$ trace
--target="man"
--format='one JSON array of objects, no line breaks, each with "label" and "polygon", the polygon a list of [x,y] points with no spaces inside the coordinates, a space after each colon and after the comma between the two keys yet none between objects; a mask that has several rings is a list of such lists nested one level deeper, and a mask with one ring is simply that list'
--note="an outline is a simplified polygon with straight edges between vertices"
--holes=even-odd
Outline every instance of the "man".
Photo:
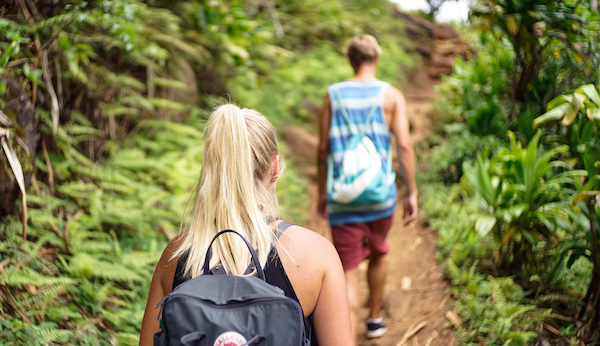
[{"label": "man", "polygon": [[[381,337],[387,330],[382,317],[381,306],[387,269],[387,254],[389,250],[386,240],[396,206],[397,187],[395,183],[395,174],[391,166],[392,135],[396,138],[397,150],[407,195],[403,198],[404,224],[408,224],[416,218],[418,212],[415,176],[415,157],[409,133],[409,124],[406,113],[406,102],[402,93],[387,83],[376,79],[376,71],[381,49],[374,37],[370,35],[359,35],[352,39],[347,49],[347,55],[355,73],[353,78],[331,85],[325,97],[320,119],[320,139],[318,155],[319,214],[329,218],[334,244],[340,256],[345,273],[353,331],[356,338],[360,303],[358,299],[358,266],[364,259],[369,258],[367,278],[370,292],[369,297],[370,312],[367,321],[367,338]],[[373,202],[338,200],[335,195],[333,181],[343,175],[346,168],[342,163],[348,142],[357,129],[370,139],[381,159],[381,166],[389,186],[384,185],[378,200]]]}]

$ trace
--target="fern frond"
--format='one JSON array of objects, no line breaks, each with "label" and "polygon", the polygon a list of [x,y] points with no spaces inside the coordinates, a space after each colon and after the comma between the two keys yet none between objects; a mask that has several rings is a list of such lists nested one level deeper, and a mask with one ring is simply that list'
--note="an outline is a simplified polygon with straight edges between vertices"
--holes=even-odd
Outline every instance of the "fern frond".
[{"label": "fern frond", "polygon": [[75,181],[73,182],[69,182],[57,185],[56,189],[61,193],[67,196],[75,198],[83,199],[87,199],[89,195],[99,188],[95,185],[90,183],[86,183]]},{"label": "fern frond", "polygon": [[103,116],[107,117],[112,116],[120,116],[125,115],[134,116],[138,116],[140,112],[140,110],[136,108],[129,107],[118,105],[109,105],[111,106],[106,106],[102,111]]},{"label": "fern frond", "polygon": [[132,281],[141,282],[143,279],[138,273],[128,268],[121,264],[102,261],[98,261],[96,264],[97,268],[96,275],[98,277],[103,278],[114,281]]},{"label": "fern frond", "polygon": [[161,108],[177,110],[184,110],[190,107],[186,104],[162,98],[150,98],[149,100],[154,107],[157,108]]},{"label": "fern frond", "polygon": [[136,90],[145,90],[146,85],[137,79],[129,75],[125,74],[117,74],[102,66],[97,65],[93,65],[93,69],[103,80],[108,86],[116,86],[129,87]]},{"label": "fern frond", "polygon": [[25,33],[30,33],[31,31],[31,26],[27,24],[21,24],[12,20],[11,20],[4,18],[0,18],[0,28],[6,28],[11,29],[18,32]]},{"label": "fern frond", "polygon": [[36,335],[35,339],[35,344],[42,345],[48,344],[54,341],[63,341],[67,339],[71,334],[70,330],[48,327],[39,327],[35,325],[32,325],[32,332]]},{"label": "fern frond", "polygon": [[100,254],[104,254],[109,253],[114,249],[109,243],[89,240],[85,240],[80,242],[73,246],[74,250],[75,250],[92,254],[96,253]]},{"label": "fern frond", "polygon": [[173,88],[183,90],[188,90],[189,86],[185,83],[181,81],[167,78],[159,77],[155,77],[154,79],[154,83],[156,86],[168,88]]},{"label": "fern frond", "polygon": [[528,312],[532,311],[536,309],[536,306],[530,305],[526,306],[516,306],[509,309],[507,318],[507,323],[512,324],[513,319],[522,315]]},{"label": "fern frond", "polygon": [[5,218],[4,222],[0,223],[0,239],[2,239],[6,242],[11,243],[19,243],[22,236],[20,233],[22,232],[22,226],[21,222],[12,218]]},{"label": "fern frond", "polygon": [[[150,169],[153,165],[148,162],[146,155],[143,151],[136,148],[132,149],[126,149],[121,151],[115,155],[111,161],[111,165],[118,167],[134,170]],[[130,181],[123,182],[123,179],[118,179],[124,177],[122,176],[120,177],[115,177],[115,181],[118,182],[128,183]]]},{"label": "fern frond", "polygon": [[84,126],[91,127],[93,126],[92,122],[83,114],[76,110],[71,109],[67,111],[67,112],[71,119],[73,119],[76,123],[77,124]]},{"label": "fern frond", "polygon": [[151,252],[141,252],[132,252],[124,254],[121,259],[124,264],[131,268],[138,269],[146,268],[150,266],[154,266],[157,262],[159,258],[160,254]]},{"label": "fern frond", "polygon": [[203,132],[197,128],[193,126],[174,122],[170,121],[151,119],[146,119],[139,122],[138,126],[142,127],[155,128],[159,129],[161,133],[167,131],[172,135],[182,135],[191,137],[200,141],[203,137]]},{"label": "fern frond", "polygon": [[128,63],[132,65],[137,66],[148,68],[152,68],[153,70],[160,71],[162,70],[162,67],[153,60],[145,56],[142,52],[136,51],[128,52],[128,54],[124,55],[123,59]]},{"label": "fern frond", "polygon": [[496,310],[499,312],[500,316],[507,317],[507,299],[498,282],[494,277],[491,276],[487,279],[490,283],[492,292],[491,292],[495,305]]},{"label": "fern frond", "polygon": [[543,303],[550,302],[557,302],[565,304],[568,306],[577,306],[583,304],[580,298],[577,297],[570,294],[566,293],[555,292],[555,293],[546,294],[536,299],[536,302],[538,305]]},{"label": "fern frond", "polygon": [[104,135],[103,131],[90,126],[81,125],[77,124],[68,124],[63,127],[65,129],[66,133],[72,136],[82,135],[86,135],[94,137],[100,137]]},{"label": "fern frond", "polygon": [[78,11],[73,11],[69,12],[66,12],[43,20],[38,22],[34,27],[35,32],[40,32],[55,27],[59,27],[71,23],[75,23],[86,24],[94,26],[98,25],[97,19],[93,18],[89,13]]},{"label": "fern frond", "polygon": [[151,102],[144,96],[136,92],[132,92],[128,95],[120,98],[119,101],[122,103],[136,108],[143,109],[151,113],[155,113],[155,109]]},{"label": "fern frond", "polygon": [[46,214],[49,212],[59,208],[63,208],[67,206],[68,202],[64,200],[53,195],[37,195],[31,194],[27,196],[28,204],[32,204],[41,207],[43,207]]},{"label": "fern frond", "polygon": [[121,332],[123,333],[116,333],[115,336],[119,344],[126,345],[138,345],[139,343],[139,334],[127,333]]},{"label": "fern frond", "polygon": [[77,311],[73,311],[71,307],[63,305],[53,305],[46,308],[45,314],[51,321],[60,322],[64,322],[65,319],[69,319],[78,320],[83,319],[83,315]]},{"label": "fern frond", "polygon": [[63,285],[63,286],[76,284],[76,281],[68,277],[56,277],[44,275],[26,267],[18,269],[10,268],[6,268],[0,277],[5,284],[16,287],[22,285],[32,285],[38,288],[46,286]]},{"label": "fern frond", "polygon": [[69,146],[63,146],[63,152],[67,158],[71,159],[75,161],[79,164],[84,165],[91,167],[94,165],[92,161],[87,157],[78,151],[75,147]]},{"label": "fern frond", "polygon": [[100,186],[103,190],[107,190],[116,192],[121,193],[125,195],[129,194],[133,194],[135,192],[135,188],[130,185],[114,183],[104,182],[100,182]]},{"label": "fern frond", "polygon": [[162,45],[174,48],[190,56],[195,57],[200,57],[207,58],[211,55],[202,47],[198,45],[193,45],[186,42],[178,38],[173,36],[166,33],[162,33],[156,30],[148,28],[146,31],[153,36],[150,37],[157,42],[161,43]]},{"label": "fern frond", "polygon": [[87,278],[102,278],[114,281],[141,281],[142,279],[139,274],[121,264],[103,261],[86,253],[80,253],[72,257],[67,269],[73,276]]},{"label": "fern frond", "polygon": [[101,182],[108,182],[113,181],[116,174],[115,171],[103,165],[97,165],[99,166],[90,167],[77,165],[72,168],[73,172],[80,174],[80,175],[90,177],[90,178],[99,180]]}]

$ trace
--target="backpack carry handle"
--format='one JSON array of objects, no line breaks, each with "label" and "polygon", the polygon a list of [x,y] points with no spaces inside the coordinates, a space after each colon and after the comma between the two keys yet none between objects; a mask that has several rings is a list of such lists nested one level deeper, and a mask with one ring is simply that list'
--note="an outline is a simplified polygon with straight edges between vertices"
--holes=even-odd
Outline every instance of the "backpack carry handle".
[{"label": "backpack carry handle", "polygon": [[198,332],[195,332],[188,334],[181,337],[180,341],[183,346],[208,346],[208,342],[205,334],[203,333]]},{"label": "backpack carry handle", "polygon": [[259,261],[258,256],[255,250],[245,237],[236,231],[232,230],[223,230],[216,234],[212,240],[207,250],[205,259],[203,267],[203,273],[209,273],[210,269],[209,263],[211,258],[212,252],[211,248],[216,239],[221,235],[225,233],[234,233],[238,235],[245,243],[249,250],[251,254],[253,264],[257,271],[258,277],[264,281],[266,281],[264,272],[261,266]]}]

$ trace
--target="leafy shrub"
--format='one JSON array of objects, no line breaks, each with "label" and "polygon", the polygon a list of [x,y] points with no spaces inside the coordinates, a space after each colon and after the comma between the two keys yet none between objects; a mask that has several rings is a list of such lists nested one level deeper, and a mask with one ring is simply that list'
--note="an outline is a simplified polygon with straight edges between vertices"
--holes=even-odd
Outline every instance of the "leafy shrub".
[{"label": "leafy shrub", "polygon": [[572,215],[574,231],[569,234],[570,238],[563,246],[561,250],[569,254],[569,259],[567,263],[569,267],[580,257],[588,259],[593,264],[592,277],[584,301],[584,306],[578,316],[580,320],[585,314],[587,309],[591,310],[590,316],[588,320],[586,339],[590,341],[598,341],[600,337],[595,331],[600,327],[600,303],[598,299],[591,299],[600,295],[600,287],[598,283],[600,279],[600,223],[600,164],[600,88],[591,84],[580,86],[572,95],[561,95],[551,101],[548,105],[548,112],[535,119],[534,125],[538,126],[545,123],[561,120],[560,125],[549,129],[556,134],[549,137],[549,144],[567,146],[569,151],[566,157],[574,167],[584,169],[588,176],[574,184],[577,190],[573,192],[573,201],[580,209],[582,213]]},{"label": "leafy shrub", "polygon": [[443,82],[437,89],[445,99],[444,107],[436,107],[441,116],[448,122],[462,120],[470,132],[477,135],[496,135],[500,136],[513,125],[508,121],[509,105],[507,99],[509,88],[509,73],[512,68],[513,53],[506,42],[495,38],[491,33],[480,32],[478,37],[472,40],[478,53],[466,62],[456,58],[453,74],[443,78]]},{"label": "leafy shrub", "polygon": [[483,235],[491,233],[498,249],[499,268],[505,273],[515,273],[528,277],[534,274],[539,274],[538,263],[543,263],[543,267],[552,267],[556,248],[560,242],[561,234],[568,226],[568,215],[563,211],[567,205],[569,187],[574,184],[573,177],[585,175],[584,171],[568,171],[555,175],[554,168],[566,168],[565,163],[552,158],[568,149],[562,146],[541,154],[538,150],[538,143],[541,133],[537,133],[525,150],[516,140],[513,134],[509,133],[511,143],[509,148],[502,148],[488,160],[479,154],[476,167],[464,166],[466,180],[474,193],[480,198],[483,214],[478,220],[475,227]]},{"label": "leafy shrub", "polygon": [[421,194],[423,202],[423,213],[430,224],[439,234],[439,244],[441,251],[437,258],[444,264],[445,273],[452,284],[451,290],[454,300],[455,309],[463,321],[463,325],[459,327],[456,334],[461,345],[490,344],[524,345],[536,338],[539,324],[550,319],[551,311],[547,309],[541,309],[536,306],[535,301],[526,299],[523,288],[508,277],[495,277],[484,273],[494,266],[494,241],[474,230],[479,214],[478,205],[461,191],[458,184],[450,187],[435,183],[429,183],[425,186],[421,185]]},{"label": "leafy shrub", "polygon": [[458,183],[463,175],[463,165],[465,162],[470,163],[474,161],[477,150],[491,150],[499,146],[503,142],[495,136],[477,136],[468,131],[463,123],[454,123],[443,126],[444,131],[443,136],[449,140],[444,140],[432,147],[432,151],[431,156],[423,160],[427,166],[427,174],[432,174],[431,179],[435,177],[440,179],[446,184]]}]

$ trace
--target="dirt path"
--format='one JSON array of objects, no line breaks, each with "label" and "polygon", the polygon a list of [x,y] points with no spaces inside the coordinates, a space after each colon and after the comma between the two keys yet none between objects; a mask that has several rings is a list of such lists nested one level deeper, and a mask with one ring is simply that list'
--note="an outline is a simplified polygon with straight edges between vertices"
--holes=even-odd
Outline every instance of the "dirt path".
[{"label": "dirt path", "polygon": [[[436,235],[434,231],[425,227],[419,221],[407,226],[402,226],[402,210],[399,206],[388,239],[391,250],[389,257],[389,272],[385,288],[384,309],[385,318],[388,325],[388,333],[380,339],[369,340],[364,337],[366,325],[359,322],[358,345],[394,346],[399,345],[453,345],[452,331],[447,327],[448,321],[445,315],[451,308],[447,291],[449,285],[443,280],[441,269],[435,260],[436,248]],[[408,112],[411,124],[411,135],[415,143],[423,139],[430,124],[428,114],[432,99],[436,96],[432,89],[432,84],[420,85],[418,94],[407,91]],[[328,222],[316,214],[316,202],[311,206],[308,227],[331,239]],[[359,267],[361,274],[360,291],[361,301],[365,302],[360,312],[359,320],[366,319],[368,312],[367,304],[368,294],[366,279],[367,262],[365,260]],[[317,201],[316,184],[310,184],[309,193],[312,201]],[[417,327],[423,327],[403,344],[403,337]]]}]

